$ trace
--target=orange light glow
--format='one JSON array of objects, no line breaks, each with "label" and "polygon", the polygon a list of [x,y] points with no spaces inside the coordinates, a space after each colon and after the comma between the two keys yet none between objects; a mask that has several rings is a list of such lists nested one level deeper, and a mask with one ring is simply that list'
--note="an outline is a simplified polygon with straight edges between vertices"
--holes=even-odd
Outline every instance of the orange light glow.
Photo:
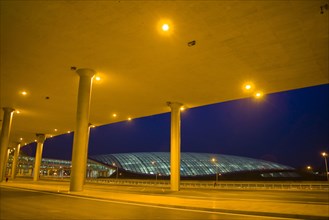
[{"label": "orange light glow", "polygon": [[160,19],[157,24],[157,29],[160,35],[161,34],[163,36],[170,36],[173,32],[173,22],[172,24],[171,20],[167,19]]},{"label": "orange light glow", "polygon": [[168,31],[169,29],[169,25],[167,24],[163,24],[162,27],[163,32],[164,31]]},{"label": "orange light glow", "polygon": [[256,92],[255,94],[255,98],[259,98],[258,99],[263,97],[263,93],[261,92]]},{"label": "orange light glow", "polygon": [[248,82],[244,83],[242,88],[243,88],[244,91],[249,92],[253,90],[255,86],[254,85],[252,82]]}]

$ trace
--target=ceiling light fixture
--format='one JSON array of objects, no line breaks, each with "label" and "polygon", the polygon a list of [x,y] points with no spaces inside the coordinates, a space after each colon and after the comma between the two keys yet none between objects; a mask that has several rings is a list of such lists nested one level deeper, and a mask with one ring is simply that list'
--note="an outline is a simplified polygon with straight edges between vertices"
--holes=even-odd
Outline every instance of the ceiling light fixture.
[{"label": "ceiling light fixture", "polygon": [[163,24],[162,27],[163,32],[164,31],[168,31],[170,28],[168,24]]},{"label": "ceiling light fixture", "polygon": [[173,32],[173,25],[170,19],[162,18],[164,19],[160,19],[157,23],[157,31],[158,31],[160,35],[166,36],[170,36]]},{"label": "ceiling light fixture", "polygon": [[263,93],[261,92],[256,92],[255,94],[255,98],[259,98],[263,97]]},{"label": "ceiling light fixture", "polygon": [[248,92],[252,91],[254,88],[254,84],[251,82],[247,82],[243,84],[243,90],[244,90]]}]

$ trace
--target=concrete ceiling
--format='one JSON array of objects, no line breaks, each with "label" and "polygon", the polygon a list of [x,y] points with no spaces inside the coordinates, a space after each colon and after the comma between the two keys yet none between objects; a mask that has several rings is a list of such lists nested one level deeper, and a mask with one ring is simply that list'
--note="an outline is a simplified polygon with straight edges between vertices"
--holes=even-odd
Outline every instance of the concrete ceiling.
[{"label": "concrete ceiling", "polygon": [[[20,137],[24,138],[23,143],[35,140],[35,132],[56,135],[74,130],[79,76],[70,67],[94,69],[102,79],[93,83],[90,123],[101,125],[125,120],[129,117],[135,118],[169,112],[166,101],[177,101],[183,103],[189,108],[252,96],[243,91],[242,86],[245,81],[252,81],[258,89],[271,93],[328,83],[328,10],[324,9],[322,15],[319,8],[327,2],[322,0],[262,1],[14,1],[1,1],[1,107],[11,107],[19,110],[20,114],[14,114],[11,136],[11,141],[18,141]],[[170,30],[166,32],[161,31],[161,25],[164,21],[170,24]],[[19,93],[24,90],[28,92],[25,97]],[[197,43],[193,46],[187,46],[192,41]],[[113,112],[117,114],[116,118],[112,117]]]}]

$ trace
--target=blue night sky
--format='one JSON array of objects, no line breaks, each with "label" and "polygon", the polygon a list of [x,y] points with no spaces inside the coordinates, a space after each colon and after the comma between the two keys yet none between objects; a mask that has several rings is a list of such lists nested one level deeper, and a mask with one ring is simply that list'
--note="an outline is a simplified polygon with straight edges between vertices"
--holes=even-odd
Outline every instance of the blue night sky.
[{"label": "blue night sky", "polygon": [[[256,101],[251,98],[232,101],[189,109],[183,112],[181,118],[181,152],[202,152],[235,155],[267,160],[299,168],[311,165],[316,168],[324,166],[323,159],[320,154],[323,150],[328,152],[329,140],[329,84],[318,86],[267,95],[262,101]],[[89,147],[89,155],[117,153],[170,151],[170,113],[157,115],[98,127],[91,129]],[[71,159],[73,140],[73,133],[61,135],[45,141],[43,153],[43,158]],[[35,143],[21,149],[31,156],[35,156]]]}]

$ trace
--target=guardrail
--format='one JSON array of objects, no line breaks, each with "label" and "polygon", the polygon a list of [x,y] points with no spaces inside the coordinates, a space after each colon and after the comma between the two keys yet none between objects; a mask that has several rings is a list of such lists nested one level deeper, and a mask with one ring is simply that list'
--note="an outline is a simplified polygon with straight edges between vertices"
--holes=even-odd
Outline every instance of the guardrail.
[{"label": "guardrail", "polygon": [[[329,183],[325,182],[297,182],[299,183],[291,182],[253,182],[225,181],[214,183],[216,182],[204,181],[181,181],[180,186],[182,188],[187,188],[210,189],[237,189],[244,190],[242,189],[255,190],[320,190],[329,191]],[[97,179],[87,179],[86,181],[90,183],[106,184],[115,185],[126,185],[145,186],[166,187],[170,187],[170,180],[154,180],[120,179],[103,179],[99,178]]]}]

